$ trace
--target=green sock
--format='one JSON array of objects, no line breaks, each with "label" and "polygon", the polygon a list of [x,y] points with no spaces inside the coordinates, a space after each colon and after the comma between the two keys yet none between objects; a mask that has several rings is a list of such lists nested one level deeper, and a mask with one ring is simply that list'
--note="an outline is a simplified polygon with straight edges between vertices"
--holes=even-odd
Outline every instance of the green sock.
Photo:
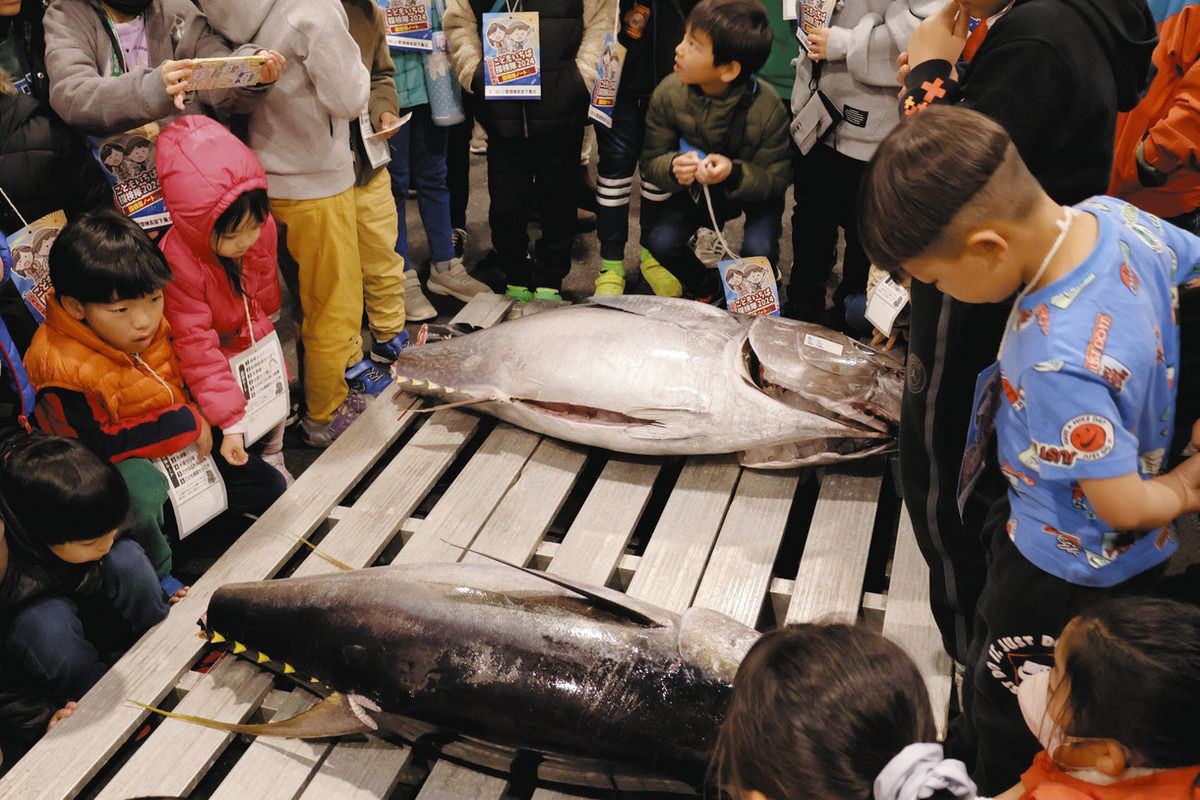
[{"label": "green sock", "polygon": [[613,273],[623,278],[625,277],[623,266],[623,261],[610,259],[602,259],[601,264],[601,272],[608,271]]},{"label": "green sock", "polygon": [[660,262],[646,248],[642,248],[639,258],[640,264],[643,268],[647,266],[661,266]]}]

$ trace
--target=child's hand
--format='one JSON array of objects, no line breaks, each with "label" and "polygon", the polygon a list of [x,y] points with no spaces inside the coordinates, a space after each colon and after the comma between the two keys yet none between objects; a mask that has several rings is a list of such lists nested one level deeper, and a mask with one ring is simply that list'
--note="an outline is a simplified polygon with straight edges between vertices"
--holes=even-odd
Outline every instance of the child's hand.
[{"label": "child's hand", "polygon": [[192,60],[165,60],[160,67],[160,75],[166,91],[174,100],[174,105],[181,111],[185,110],[184,100],[188,90],[187,80],[192,74]]},{"label": "child's hand", "polygon": [[190,590],[190,586],[184,586],[177,590],[168,600],[168,605],[172,606],[178,603],[187,596]]},{"label": "child's hand", "polygon": [[908,57],[907,64],[913,66],[932,60],[946,60],[953,65],[961,54],[967,40],[969,16],[959,5],[957,0],[948,0],[945,6],[935,14],[922,21],[909,40],[907,50]]},{"label": "child's hand", "polygon": [[1190,443],[1192,447],[1200,451],[1200,420],[1193,424]]},{"label": "child's hand", "polygon": [[380,116],[380,123],[383,130],[391,130],[385,138],[389,139],[399,131],[400,119],[398,116],[388,111],[384,111]]},{"label": "child's hand", "polygon": [[226,433],[220,448],[220,453],[226,462],[234,466],[242,466],[246,464],[248,460],[248,455],[244,446],[244,435],[240,433]]},{"label": "child's hand", "polygon": [[260,73],[259,84],[269,84],[278,80],[282,75],[286,66],[286,60],[279,52],[272,50],[259,50],[255,55],[264,55],[268,57]]},{"label": "child's hand", "polygon": [[901,88],[897,94],[898,97],[902,98],[906,92],[905,83],[908,74],[911,70],[909,63],[909,55],[907,51],[902,51],[899,55],[896,61],[897,71],[896,77],[897,83]]},{"label": "child's hand", "polygon": [[713,185],[721,183],[730,175],[733,163],[728,157],[716,153],[707,155],[700,163],[695,171],[695,180],[703,185]]},{"label": "child's hand", "polygon": [[47,733],[53,729],[58,723],[72,715],[77,708],[77,702],[73,701],[69,701],[60,709],[54,713],[48,722],[46,730]]},{"label": "child's hand", "polygon": [[200,433],[197,442],[200,460],[204,460],[211,454],[213,443],[211,427],[207,420],[200,416]]},{"label": "child's hand", "polygon": [[685,152],[675,157],[672,162],[672,172],[677,182],[681,185],[685,186],[690,185],[694,182],[699,164],[699,160],[695,152]]},{"label": "child's hand", "polygon": [[828,42],[830,30],[827,26],[814,29],[808,36],[809,50],[808,58],[812,61],[827,60],[828,56]]}]

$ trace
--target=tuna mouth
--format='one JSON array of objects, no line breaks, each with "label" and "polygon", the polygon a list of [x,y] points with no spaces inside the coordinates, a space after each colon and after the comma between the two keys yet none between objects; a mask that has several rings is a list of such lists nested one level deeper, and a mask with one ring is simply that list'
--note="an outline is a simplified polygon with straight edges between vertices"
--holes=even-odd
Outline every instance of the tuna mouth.
[{"label": "tuna mouth", "polygon": [[548,416],[575,422],[579,422],[605,426],[627,427],[656,425],[656,421],[631,416],[618,412],[601,408],[569,403],[541,401],[527,399],[513,398],[512,402]]}]

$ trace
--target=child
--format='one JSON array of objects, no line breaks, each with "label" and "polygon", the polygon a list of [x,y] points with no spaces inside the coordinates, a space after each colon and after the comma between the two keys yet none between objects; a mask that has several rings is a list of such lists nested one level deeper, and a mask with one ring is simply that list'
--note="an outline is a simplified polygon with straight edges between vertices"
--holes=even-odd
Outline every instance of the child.
[{"label": "child", "polygon": [[229,358],[255,345],[274,330],[270,317],[280,310],[276,227],[270,215],[265,172],[251,151],[219,123],[201,116],[188,116],[173,123],[159,136],[156,166],[164,197],[172,212],[174,225],[159,243],[174,276],[164,289],[165,314],[186,384],[205,418],[222,431],[221,457],[238,467],[260,458],[292,483],[283,458],[284,420],[262,438],[252,454],[247,453],[244,440],[247,399],[230,370]]},{"label": "child", "polygon": [[203,458],[211,453],[225,482],[230,511],[260,515],[285,491],[284,477],[258,458],[238,467],[222,455],[223,439],[188,398],[163,314],[163,289],[172,277],[162,253],[136,224],[113,209],[86,214],[63,230],[50,252],[51,291],[47,296],[46,320],[36,333],[24,360],[30,380],[37,392],[36,422],[44,431],[76,438],[116,464],[130,491],[134,518],[133,536],[145,550],[165,587],[181,587],[171,575],[172,553],[163,529],[166,478],[146,459],[170,455],[197,441]]},{"label": "child", "polygon": [[[506,276],[509,294],[521,300],[540,299],[559,300],[562,280],[570,272],[570,254],[576,226],[576,181],[589,97],[604,36],[611,29],[612,11],[611,0],[521,0],[510,8],[539,14],[540,34],[541,96],[538,100],[485,99],[481,30],[483,15],[493,8],[493,0],[450,0],[443,23],[460,83],[470,95],[464,98],[488,134],[487,162],[490,199],[489,222],[495,254],[487,260]],[[535,191],[541,218],[541,236],[536,245],[535,263],[529,263],[527,222]]]},{"label": "child", "polygon": [[130,498],[118,470],[77,441],[61,437],[18,434],[5,441],[0,466],[0,630],[3,634],[3,686],[0,690],[0,739],[10,760],[34,743],[47,729],[73,709],[73,702],[87,692],[126,648],[167,615],[168,607],[152,566],[137,541],[121,537],[129,522]]},{"label": "child", "polygon": [[301,438],[311,447],[326,447],[339,437],[367,405],[368,394],[384,390],[388,380],[363,360],[361,333],[364,282],[359,253],[354,161],[348,123],[368,111],[370,80],[341,4],[309,0],[205,0],[205,10],[214,28],[233,40],[253,39],[275,48],[295,63],[251,113],[247,142],[266,170],[272,216],[286,227],[284,242],[299,268],[299,292],[302,311],[303,374],[306,410],[301,425]]},{"label": "child", "polygon": [[[491,292],[487,286],[469,275],[454,247],[447,173],[448,128],[436,125],[433,119],[426,76],[427,54],[394,50],[389,56],[394,69],[393,95],[398,97],[400,107],[410,111],[413,117],[390,140],[391,158],[388,167],[391,177],[391,189],[398,212],[398,233],[394,249],[405,259],[405,307],[410,321],[432,320],[438,314],[422,292],[417,273],[410,260],[406,207],[410,185],[415,188],[417,204],[429,246],[430,270],[427,285],[429,291],[440,296],[452,296],[465,303],[480,292]],[[442,22],[436,3],[429,3],[430,23],[435,41],[441,36]]]},{"label": "child", "polygon": [[716,272],[707,270],[688,247],[688,240],[699,227],[712,223],[703,190],[710,191],[718,225],[746,213],[741,256],[766,256],[774,266],[778,260],[784,194],[788,184],[790,165],[787,113],[774,89],[762,90],[753,73],[763,65],[771,49],[773,34],[763,9],[756,0],[702,0],[688,16],[686,35],[675,51],[675,77],[666,78],[653,93],[646,119],[646,134],[641,158],[643,179],[674,194],[662,205],[649,232],[643,235],[643,243],[682,284],[685,295],[711,303],[723,298]]},{"label": "child", "polygon": [[[874,263],[893,274],[902,270],[964,303],[1000,302],[1024,286],[1005,324],[997,364],[981,374],[965,464],[980,461],[989,450],[989,430],[995,421],[997,462],[1010,482],[1007,500],[995,505],[982,533],[991,555],[971,652],[974,692],[968,718],[979,741],[974,777],[983,792],[999,791],[1011,784],[1038,749],[1021,720],[1014,692],[1035,665],[1052,663],[1054,642],[1070,617],[1111,597],[1133,594],[1156,581],[1176,547],[1171,521],[1200,506],[1200,455],[1160,475],[1172,430],[1180,344],[1174,306],[1178,285],[1196,276],[1200,262],[1200,239],[1118,201],[1096,197],[1073,208],[1057,205],[1028,171],[1003,128],[983,115],[964,109],[937,106],[908,119],[882,144],[867,170],[859,200],[859,222],[864,248]],[[965,466],[961,491],[969,491],[973,477]],[[913,168],[932,158],[944,169]]]},{"label": "child", "polygon": [[[687,16],[696,1],[670,2],[655,0],[621,0],[619,4],[619,29],[616,40],[627,49],[621,69],[611,128],[594,125],[598,153],[597,176],[597,234],[600,244],[601,267],[595,282],[596,295],[621,294],[625,289],[624,259],[629,227],[629,204],[635,172],[643,145],[647,110],[654,89],[673,72],[675,44],[684,38]],[[678,280],[643,246],[639,258],[641,275],[656,295],[677,296],[683,291]],[[643,239],[652,227],[657,210],[671,194],[643,179],[640,186],[639,226]]]},{"label": "child", "polygon": [[1200,739],[1195,732],[1195,722],[1200,716],[1200,610],[1193,605],[1157,598],[1129,598],[1106,602],[1083,612],[1066,626],[1056,645],[1053,670],[1041,670],[1023,681],[1017,693],[1024,719],[1045,748],[1022,776],[1019,796],[1028,800],[1149,800],[1193,800],[1200,787]]},{"label": "child", "polygon": [[749,651],[739,667],[730,704],[713,754],[711,774],[717,786],[736,800],[917,800],[921,798],[974,800],[976,794],[963,763],[943,757],[924,679],[910,657],[898,645],[866,629],[842,624],[800,624],[766,632]]}]

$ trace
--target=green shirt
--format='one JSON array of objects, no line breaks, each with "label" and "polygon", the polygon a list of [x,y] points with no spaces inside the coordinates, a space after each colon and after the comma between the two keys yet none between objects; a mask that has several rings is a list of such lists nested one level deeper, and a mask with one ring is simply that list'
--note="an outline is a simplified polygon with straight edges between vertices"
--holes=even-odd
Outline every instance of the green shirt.
[{"label": "green shirt", "polygon": [[792,90],[796,75],[792,62],[799,54],[799,43],[796,37],[796,21],[783,19],[783,2],[795,2],[795,0],[763,0],[765,9],[773,31],[773,41],[771,51],[765,64],[757,73],[758,77],[772,86],[784,101],[785,105],[790,104]]}]

